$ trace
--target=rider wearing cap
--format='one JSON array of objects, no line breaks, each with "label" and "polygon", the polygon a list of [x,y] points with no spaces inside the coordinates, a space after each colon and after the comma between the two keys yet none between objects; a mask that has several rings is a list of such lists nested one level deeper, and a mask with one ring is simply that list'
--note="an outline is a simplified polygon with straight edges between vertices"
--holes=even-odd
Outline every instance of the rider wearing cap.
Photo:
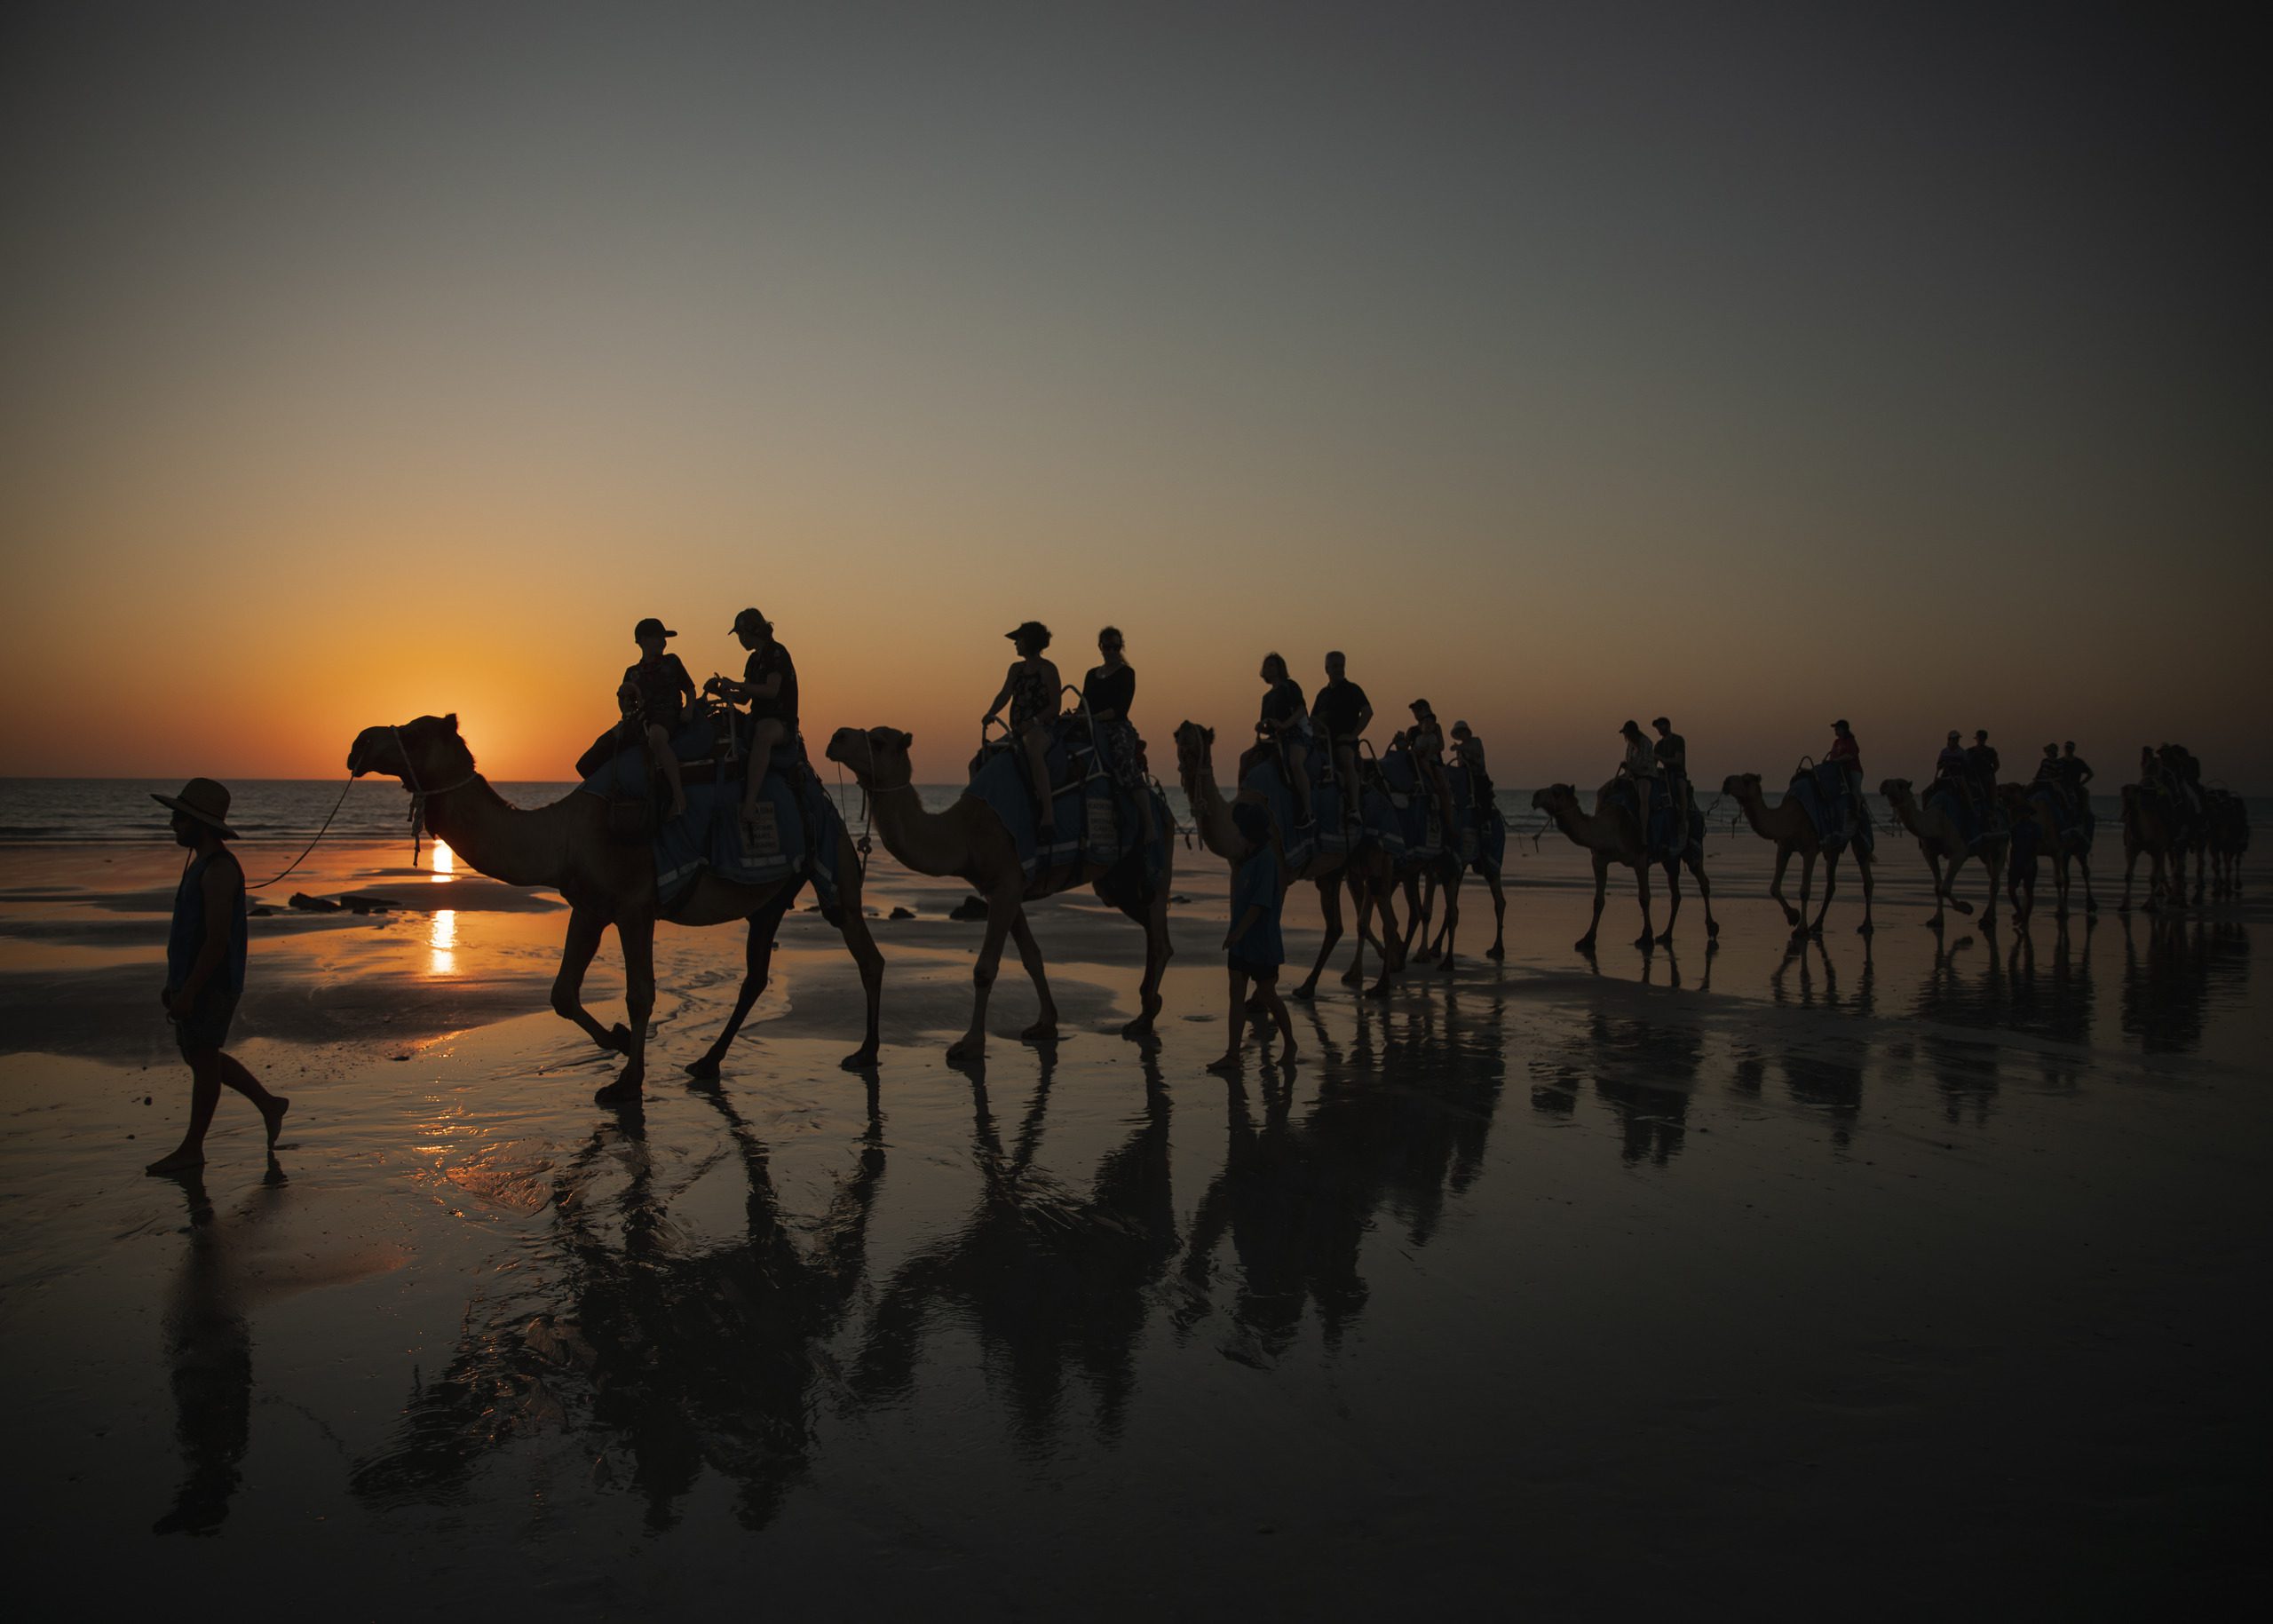
[{"label": "rider wearing cap", "polygon": [[685,814],[686,804],[679,764],[670,741],[683,722],[686,704],[698,696],[698,689],[677,655],[664,651],[664,641],[678,635],[653,616],[638,622],[634,635],[642,654],[639,661],[626,669],[617,696],[642,729],[655,763],[665,777],[671,796],[670,818]]},{"label": "rider wearing cap", "polygon": [[748,654],[741,682],[716,676],[704,685],[710,691],[748,706],[748,756],[741,814],[746,831],[753,818],[758,794],[775,749],[798,738],[798,682],[794,661],[786,647],[774,639],[772,624],[754,606],[739,612],[731,630]]},{"label": "rider wearing cap", "polygon": [[1019,656],[1009,668],[1003,683],[982,719],[982,730],[1000,715],[1006,701],[1010,707],[1009,731],[1025,750],[1038,811],[1039,831],[1043,844],[1055,844],[1054,799],[1048,762],[1051,725],[1057,718],[1063,684],[1055,664],[1042,656],[1051,639],[1050,630],[1040,622],[1029,620],[1006,634]]},{"label": "rider wearing cap", "polygon": [[1357,745],[1374,715],[1363,686],[1346,678],[1346,658],[1342,651],[1330,651],[1324,658],[1327,680],[1316,694],[1311,712],[1315,733],[1322,737],[1342,792],[1342,820],[1345,825],[1354,820],[1358,809]]},{"label": "rider wearing cap", "polygon": [[1969,770],[1979,790],[1984,805],[1994,805],[2001,764],[1999,754],[1988,742],[1988,734],[1985,729],[1977,729],[1974,735],[1974,742],[1964,753]]}]

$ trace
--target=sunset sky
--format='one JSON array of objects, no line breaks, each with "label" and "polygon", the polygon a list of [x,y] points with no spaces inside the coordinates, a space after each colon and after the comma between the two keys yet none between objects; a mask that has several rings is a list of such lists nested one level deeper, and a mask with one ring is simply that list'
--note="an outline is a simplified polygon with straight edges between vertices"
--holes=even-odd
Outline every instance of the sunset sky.
[{"label": "sunset sky", "polygon": [[606,721],[638,616],[662,615],[695,675],[739,670],[733,612],[763,606],[799,661],[809,741],[846,723],[912,729],[923,777],[956,778],[1023,617],[1048,621],[1072,681],[1107,620],[1125,630],[1156,769],[1184,716],[1243,735],[1273,647],[1310,689],[1338,646],[1387,720],[1417,694],[1481,731],[1502,785],[1607,776],[1621,720],[1672,712],[1699,776],[1784,769],[1851,717],[1871,774],[1924,774],[1944,728],[1988,726],[2013,764],[2069,736],[2115,780],[2146,741],[2187,741],[2217,781],[2273,791],[2265,608],[2273,582],[2273,253],[2263,201],[2261,59],[2241,38],[2100,8],[1588,6],[506,5],[19,4],[0,23],[0,543],[5,554],[0,774],[332,776],[360,727],[452,709],[494,776],[557,778]]}]

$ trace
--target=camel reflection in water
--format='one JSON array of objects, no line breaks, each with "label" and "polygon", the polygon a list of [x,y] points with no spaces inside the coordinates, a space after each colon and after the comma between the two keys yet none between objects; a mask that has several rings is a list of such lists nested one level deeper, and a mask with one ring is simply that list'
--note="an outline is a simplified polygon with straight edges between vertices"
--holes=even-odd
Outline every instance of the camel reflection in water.
[{"label": "camel reflection in water", "polygon": [[[1875,1016],[1877,1001],[1873,938],[1862,937],[1862,962],[1850,989],[1842,994],[1837,965],[1820,937],[1791,941],[1770,978],[1771,1001],[1778,1009],[1799,1012],[1797,1019],[1770,1024],[1781,1039],[1779,1062],[1788,1096],[1794,1105],[1823,1114],[1830,1125],[1833,1145],[1842,1150],[1849,1145],[1861,1109],[1867,1048],[1854,1040],[1858,1028],[1844,1024],[1828,1031],[1805,1018],[1810,1012],[1868,1020]],[[1738,1069],[1738,1091],[1759,1095],[1765,1074],[1764,1058],[1747,1042]]]},{"label": "camel reflection in water", "polygon": [[[1401,1224],[1406,1246],[1425,1248],[1440,1230],[1446,1200],[1467,1190],[1481,1173],[1491,1121],[1505,1084],[1497,998],[1485,1022],[1467,1018],[1457,995],[1440,1007],[1431,1000],[1384,1014],[1360,1004],[1355,1042],[1344,1051],[1313,1006],[1305,1006],[1313,1032],[1310,1058],[1290,1075],[1270,1065],[1261,1070],[1259,1122],[1240,1078],[1230,1080],[1225,1163],[1198,1201],[1181,1270],[1185,1294],[1173,1318],[1179,1335],[1189,1335],[1215,1311],[1227,1241],[1237,1268],[1224,1353],[1265,1368],[1295,1345],[1308,1310],[1315,1308],[1324,1343],[1332,1350],[1364,1309],[1369,1293],[1360,1269],[1363,1244],[1384,1210]],[[1316,1096],[1300,1121],[1293,1113],[1294,1085],[1302,1074],[1319,1078]]]},{"label": "camel reflection in water", "polygon": [[2135,927],[2132,915],[2120,915],[2124,943],[2121,1017],[2124,1034],[2138,1040],[2148,1053],[2189,1054],[2200,1046],[2212,1002],[2240,1005],[2248,980],[2250,945],[2246,925],[2172,911],[2152,915]]},{"label": "camel reflection in water", "polygon": [[[630,1487],[645,1500],[650,1528],[668,1528],[707,1466],[736,1484],[736,1516],[752,1529],[768,1525],[808,1464],[815,1398],[827,1376],[817,1350],[839,1329],[864,1276],[867,1226],[885,1165],[873,1085],[867,1126],[820,1219],[802,1242],[783,1220],[763,1143],[721,1091],[699,1091],[720,1114],[747,1183],[744,1235],[729,1243],[687,1250],[637,1110],[599,1128],[555,1178],[550,1245],[561,1270],[566,1307],[527,1317],[503,1311],[465,1335],[445,1373],[413,1396],[393,1444],[354,1470],[355,1492],[382,1503],[437,1496],[463,1488],[484,1459],[516,1439],[559,1430],[586,1434],[609,1475],[623,1457]],[[597,1186],[611,1172],[623,1178],[622,1194],[604,1203]],[[621,1237],[607,1232],[607,1213],[621,1213]]]},{"label": "camel reflection in water", "polygon": [[1101,1161],[1085,1192],[1038,1166],[1055,1069],[1055,1045],[1040,1048],[1040,1078],[1006,1149],[982,1077],[972,1078],[972,1161],[980,1184],[976,1206],[963,1224],[899,1265],[881,1288],[858,1357],[852,1386],[863,1404],[898,1402],[912,1391],[927,1337],[948,1322],[970,1327],[980,1343],[990,1384],[1006,1395],[1020,1447],[1045,1452],[1057,1439],[1069,1377],[1077,1377],[1093,1397],[1097,1431],[1105,1439],[1119,1437],[1135,1382],[1135,1347],[1177,1243],[1168,1158],[1169,1101],[1159,1068],[1157,1040],[1141,1046],[1143,1108],[1127,1140]]},{"label": "camel reflection in water", "polygon": [[[1622,1160],[1665,1167],[1684,1145],[1692,1090],[1704,1063],[1706,1050],[1702,1017],[1693,1005],[1630,1002],[1622,998],[1594,1000],[1581,1030],[1584,1041],[1566,1046],[1560,1057],[1533,1061],[1532,1107],[1545,1115],[1574,1116],[1581,1089],[1590,1081],[1595,1093],[1615,1114],[1620,1127]],[[1676,956],[1667,952],[1668,991],[1684,986]],[[1698,992],[1709,993],[1714,956],[1708,952]]]}]

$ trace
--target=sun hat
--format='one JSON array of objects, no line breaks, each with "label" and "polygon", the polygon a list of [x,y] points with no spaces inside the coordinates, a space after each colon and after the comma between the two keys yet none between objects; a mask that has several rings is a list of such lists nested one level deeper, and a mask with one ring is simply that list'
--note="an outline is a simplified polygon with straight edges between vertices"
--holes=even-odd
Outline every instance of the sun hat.
[{"label": "sun hat", "polygon": [[1040,622],[1031,620],[1022,623],[1014,630],[1004,634],[1006,638],[1014,642],[1033,641],[1046,648],[1051,640],[1051,635],[1048,628]]},{"label": "sun hat", "polygon": [[670,638],[679,635],[674,630],[667,630],[661,620],[652,616],[641,619],[635,627],[634,636],[635,641],[650,637]]},{"label": "sun hat", "polygon": [[237,834],[226,821],[231,800],[231,791],[216,780],[201,777],[187,781],[178,796],[170,796],[152,792],[152,798],[170,809],[208,825],[227,838],[237,838]]}]

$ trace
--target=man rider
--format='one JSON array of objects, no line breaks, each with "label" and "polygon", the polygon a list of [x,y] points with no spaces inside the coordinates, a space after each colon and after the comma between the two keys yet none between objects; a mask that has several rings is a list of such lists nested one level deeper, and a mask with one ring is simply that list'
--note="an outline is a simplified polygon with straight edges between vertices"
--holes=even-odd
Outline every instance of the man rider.
[{"label": "man rider", "polygon": [[732,702],[747,702],[749,727],[744,786],[740,815],[748,840],[758,794],[773,750],[798,737],[798,682],[793,660],[786,648],[774,639],[772,624],[754,606],[739,611],[731,630],[748,653],[743,678],[739,682],[721,677],[711,677],[704,686]]},{"label": "man rider", "polygon": [[1659,736],[1653,747],[1653,752],[1666,780],[1674,808],[1677,826],[1686,828],[1689,820],[1692,794],[1686,766],[1685,739],[1671,730],[1669,718],[1661,716],[1653,719],[1651,725]]},{"label": "man rider", "polygon": [[1985,729],[1977,729],[1974,735],[1974,743],[1964,751],[1968,769],[1980,792],[1982,804],[1985,807],[1995,805],[2001,764],[1999,753],[1987,742],[1988,735]]},{"label": "man rider", "polygon": [[1456,720],[1451,731],[1454,763],[1468,774],[1471,804],[1478,808],[1485,820],[1493,814],[1496,805],[1495,790],[1487,770],[1484,743],[1463,720]]},{"label": "man rider", "polygon": [[2071,800],[2080,811],[2088,805],[2084,790],[2095,775],[2087,764],[2077,755],[2075,742],[2071,740],[2064,742],[2060,763],[2062,780],[2069,789]]},{"label": "man rider", "polygon": [[1659,778],[1659,760],[1635,722],[1630,719],[1622,725],[1620,733],[1627,741],[1627,752],[1620,769],[1635,782],[1638,813],[1645,844],[1648,840],[1652,787]]},{"label": "man rider", "polygon": [[1331,651],[1324,657],[1327,681],[1317,693],[1311,709],[1315,731],[1322,734],[1342,793],[1342,817],[1345,826],[1354,820],[1357,809],[1357,744],[1374,716],[1364,688],[1345,677],[1346,660],[1342,651]]},{"label": "man rider", "polygon": [[1937,757],[1935,775],[1936,782],[1947,783],[1954,790],[1962,804],[1969,807],[1976,804],[1975,787],[1976,781],[1967,753],[1961,747],[1960,731],[1951,729],[1946,736],[1945,745]]}]

